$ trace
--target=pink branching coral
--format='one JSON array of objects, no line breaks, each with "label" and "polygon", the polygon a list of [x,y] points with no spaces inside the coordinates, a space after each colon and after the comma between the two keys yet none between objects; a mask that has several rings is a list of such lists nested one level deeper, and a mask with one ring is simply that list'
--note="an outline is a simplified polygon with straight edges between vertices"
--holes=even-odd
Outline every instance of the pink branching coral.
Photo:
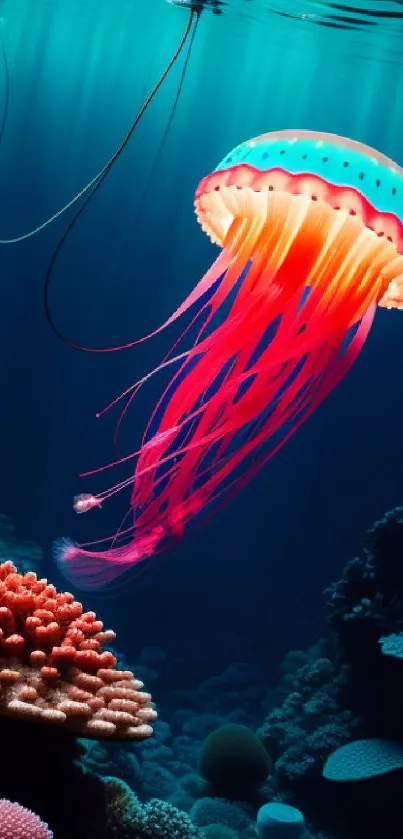
[{"label": "pink branching coral", "polygon": [[13,803],[5,799],[0,799],[0,839],[32,839],[53,839],[53,834],[48,828],[47,824],[41,821],[39,817],[30,810],[23,807],[17,803]]},{"label": "pink branching coral", "polygon": [[68,592],[60,593],[45,579],[38,579],[35,573],[19,574],[12,562],[0,563],[0,715],[52,724],[69,729],[81,736],[114,739],[141,739],[152,735],[151,722],[158,716],[151,703],[151,695],[142,691],[143,683],[135,679],[131,671],[116,670],[116,659],[111,652],[103,649],[103,644],[112,642],[116,634],[110,630],[105,631],[102,623],[93,612],[84,612],[82,605]]}]

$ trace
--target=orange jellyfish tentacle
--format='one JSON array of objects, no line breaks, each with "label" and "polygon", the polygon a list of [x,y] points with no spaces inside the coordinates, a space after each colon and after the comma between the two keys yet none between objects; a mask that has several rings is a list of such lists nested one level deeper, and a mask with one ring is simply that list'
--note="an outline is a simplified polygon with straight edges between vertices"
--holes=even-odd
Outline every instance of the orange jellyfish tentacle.
[{"label": "orange jellyfish tentacle", "polygon": [[[102,352],[115,351],[126,347],[103,348],[99,349],[87,347],[71,340],[63,334],[55,322],[51,309],[49,296],[55,264],[65,242],[82,214],[129,142],[138,124],[180,55],[188,39],[196,13],[191,9],[185,29],[179,44],[153,89],[143,104],[119,146],[100,172],[80,194],[80,197],[86,193],[86,198],[65,229],[54,249],[45,275],[43,290],[43,302],[46,319],[53,332],[57,338],[74,349],[89,352]],[[76,199],[72,199],[74,204]]]}]

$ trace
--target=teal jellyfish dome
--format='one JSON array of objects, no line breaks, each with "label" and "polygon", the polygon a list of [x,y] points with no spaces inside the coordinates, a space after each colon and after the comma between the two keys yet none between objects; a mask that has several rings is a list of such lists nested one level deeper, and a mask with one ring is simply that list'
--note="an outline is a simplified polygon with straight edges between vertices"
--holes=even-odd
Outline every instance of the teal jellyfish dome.
[{"label": "teal jellyfish dome", "polygon": [[294,175],[313,175],[339,187],[348,187],[356,190],[380,212],[393,213],[403,225],[403,169],[386,156],[361,143],[335,135],[309,131],[286,130],[266,134],[243,143],[230,152],[218,166],[216,171],[239,165],[246,164],[260,171],[285,170]]}]

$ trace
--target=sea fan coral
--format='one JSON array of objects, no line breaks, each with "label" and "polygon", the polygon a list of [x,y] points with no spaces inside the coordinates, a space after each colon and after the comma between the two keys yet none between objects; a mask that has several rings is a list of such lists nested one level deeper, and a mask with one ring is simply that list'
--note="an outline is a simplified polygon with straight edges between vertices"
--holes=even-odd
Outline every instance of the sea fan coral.
[{"label": "sea fan coral", "polygon": [[401,743],[380,738],[367,738],[353,741],[335,750],[328,758],[323,769],[323,777],[328,780],[339,782],[360,781],[385,775],[403,768],[403,747]]},{"label": "sea fan coral", "polygon": [[53,834],[48,828],[47,824],[41,821],[39,817],[30,810],[23,807],[17,803],[14,803],[3,798],[0,801],[0,839],[32,839],[53,839]]},{"label": "sea fan coral", "polygon": [[71,593],[60,593],[45,579],[38,579],[35,573],[19,574],[11,561],[0,564],[0,715],[26,719],[65,727],[85,737],[117,739],[141,739],[152,735],[151,723],[157,715],[151,704],[151,695],[142,691],[143,683],[135,679],[131,671],[115,670],[116,659],[111,652],[103,649],[103,645],[112,641],[116,635],[110,630],[105,631],[102,623],[93,612],[84,612],[82,605],[76,601]]}]

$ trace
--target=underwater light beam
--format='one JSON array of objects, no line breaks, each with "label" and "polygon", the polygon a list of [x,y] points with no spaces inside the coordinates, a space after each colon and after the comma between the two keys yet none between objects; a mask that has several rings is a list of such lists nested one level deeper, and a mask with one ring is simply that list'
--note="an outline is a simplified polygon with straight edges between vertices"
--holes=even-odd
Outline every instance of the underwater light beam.
[{"label": "underwater light beam", "polygon": [[[45,301],[47,297],[47,288],[55,260],[68,235],[83,211],[115,163],[130,140],[135,129],[163,83],[182,51],[187,41],[196,12],[191,9],[184,33],[178,46],[168,64],[136,116],[121,144],[100,171],[72,199],[53,215],[32,230],[15,237],[0,240],[0,245],[6,245],[19,243],[36,235],[53,223],[81,199],[88,196],[67,227],[54,250],[48,271],[45,282]],[[45,302],[45,312],[51,328],[57,333],[52,321],[47,303]]]}]

